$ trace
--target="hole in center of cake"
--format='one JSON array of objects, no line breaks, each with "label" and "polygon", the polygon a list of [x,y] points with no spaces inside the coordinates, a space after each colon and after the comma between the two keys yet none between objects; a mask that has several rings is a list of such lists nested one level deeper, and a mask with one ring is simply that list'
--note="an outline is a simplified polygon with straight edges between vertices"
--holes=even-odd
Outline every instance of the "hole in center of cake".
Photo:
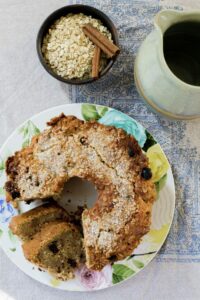
[{"label": "hole in center of cake", "polygon": [[61,206],[65,208],[68,212],[76,212],[79,207],[83,207],[88,206],[86,207],[90,208],[93,206],[96,201],[97,197],[97,192],[93,184],[89,182],[86,180],[81,179],[77,177],[73,177],[66,183],[60,200],[58,201]]}]

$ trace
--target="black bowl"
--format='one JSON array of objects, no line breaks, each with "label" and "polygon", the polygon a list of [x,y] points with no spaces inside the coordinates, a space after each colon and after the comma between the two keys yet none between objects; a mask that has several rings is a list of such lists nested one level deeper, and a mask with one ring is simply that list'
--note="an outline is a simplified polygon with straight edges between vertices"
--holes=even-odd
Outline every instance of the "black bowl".
[{"label": "black bowl", "polygon": [[63,82],[71,84],[84,84],[93,82],[104,76],[107,73],[114,63],[116,59],[116,55],[114,58],[108,60],[108,64],[106,66],[99,75],[98,79],[92,78],[86,79],[80,80],[82,79],[67,79],[63,78],[55,73],[47,64],[42,53],[42,47],[43,39],[51,25],[58,19],[62,16],[64,16],[70,13],[82,13],[86,15],[89,15],[97,19],[101,20],[104,26],[106,26],[110,32],[112,36],[113,42],[119,47],[119,43],[117,31],[113,23],[104,13],[97,9],[86,5],[76,4],[78,5],[69,5],[61,8],[55,11],[50,15],[46,19],[41,26],[38,33],[36,43],[38,56],[41,63],[48,73],[57,79]]}]

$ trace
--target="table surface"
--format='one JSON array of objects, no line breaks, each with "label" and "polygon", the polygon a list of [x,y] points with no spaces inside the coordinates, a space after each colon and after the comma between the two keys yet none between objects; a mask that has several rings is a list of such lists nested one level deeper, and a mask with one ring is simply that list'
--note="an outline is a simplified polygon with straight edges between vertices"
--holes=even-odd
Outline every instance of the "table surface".
[{"label": "table surface", "polygon": [[200,277],[200,202],[200,141],[199,137],[200,121],[179,122],[166,120],[158,116],[148,109],[136,91],[133,79],[133,64],[138,47],[144,38],[152,28],[152,18],[162,7],[189,8],[200,8],[200,1],[192,0],[177,0],[175,6],[173,0],[152,0],[142,1],[120,0],[88,0],[79,2],[92,5],[104,11],[112,18],[118,29],[122,52],[111,72],[103,79],[91,85],[74,87],[59,82],[47,74],[40,64],[36,55],[35,44],[36,34],[41,23],[48,14],[69,2],[62,0],[36,0],[32,1],[24,0],[0,0],[0,7],[0,71],[0,143],[1,145],[17,126],[34,114],[52,106],[73,102],[90,102],[112,106],[128,114],[138,120],[153,133],[164,149],[171,163],[176,183],[176,207],[174,221],[168,238],[157,257],[141,272],[135,277],[118,286],[103,291],[87,293],[76,293],[60,291],[43,285],[35,281],[24,274],[8,259],[1,249],[0,252],[0,300],[8,299],[14,300],[44,299],[48,300],[61,299],[77,300],[92,299],[124,299],[200,299],[199,281]]}]

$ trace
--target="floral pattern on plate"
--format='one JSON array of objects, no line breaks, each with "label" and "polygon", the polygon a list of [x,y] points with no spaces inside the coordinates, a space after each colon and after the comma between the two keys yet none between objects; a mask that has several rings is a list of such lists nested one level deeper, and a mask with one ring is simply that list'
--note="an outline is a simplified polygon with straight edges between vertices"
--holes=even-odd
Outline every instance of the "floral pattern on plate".
[{"label": "floral pattern on plate", "polygon": [[[141,270],[153,259],[165,240],[170,228],[173,216],[175,199],[173,176],[167,159],[159,144],[155,140],[149,132],[148,132],[135,120],[123,113],[108,107],[91,104],[73,104],[55,107],[35,116],[21,126],[4,145],[0,151],[0,244],[6,253],[15,264],[22,270],[33,278],[43,283],[59,289],[77,291],[85,291],[96,290],[106,288],[119,283],[135,275]],[[9,229],[9,224],[11,217],[30,208],[25,203],[17,211],[11,204],[6,202],[5,195],[3,187],[5,182],[5,161],[8,153],[13,153],[17,150],[30,144],[31,138],[45,128],[45,123],[51,118],[63,112],[67,115],[74,115],[87,121],[91,120],[95,120],[105,125],[109,125],[124,129],[129,134],[134,136],[148,157],[152,170],[154,179],[158,193],[157,201],[154,203],[152,215],[152,223],[150,232],[144,236],[138,248],[134,250],[133,254],[125,259],[105,267],[99,272],[90,270],[83,266],[75,272],[75,278],[71,280],[63,282],[54,278],[46,272],[42,272],[25,260],[23,254],[20,242],[12,233]]]}]

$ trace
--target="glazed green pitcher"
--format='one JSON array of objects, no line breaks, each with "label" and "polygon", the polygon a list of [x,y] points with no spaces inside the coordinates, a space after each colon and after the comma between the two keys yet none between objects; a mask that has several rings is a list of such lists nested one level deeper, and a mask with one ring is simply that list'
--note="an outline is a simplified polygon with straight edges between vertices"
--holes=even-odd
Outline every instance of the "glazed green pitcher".
[{"label": "glazed green pitcher", "polygon": [[157,112],[171,118],[180,119],[191,119],[200,117],[200,11],[192,11],[186,12],[171,10],[163,10],[156,15],[154,21],[154,29],[147,37],[140,47],[136,60],[134,69],[136,86],[139,92],[148,104]]}]

